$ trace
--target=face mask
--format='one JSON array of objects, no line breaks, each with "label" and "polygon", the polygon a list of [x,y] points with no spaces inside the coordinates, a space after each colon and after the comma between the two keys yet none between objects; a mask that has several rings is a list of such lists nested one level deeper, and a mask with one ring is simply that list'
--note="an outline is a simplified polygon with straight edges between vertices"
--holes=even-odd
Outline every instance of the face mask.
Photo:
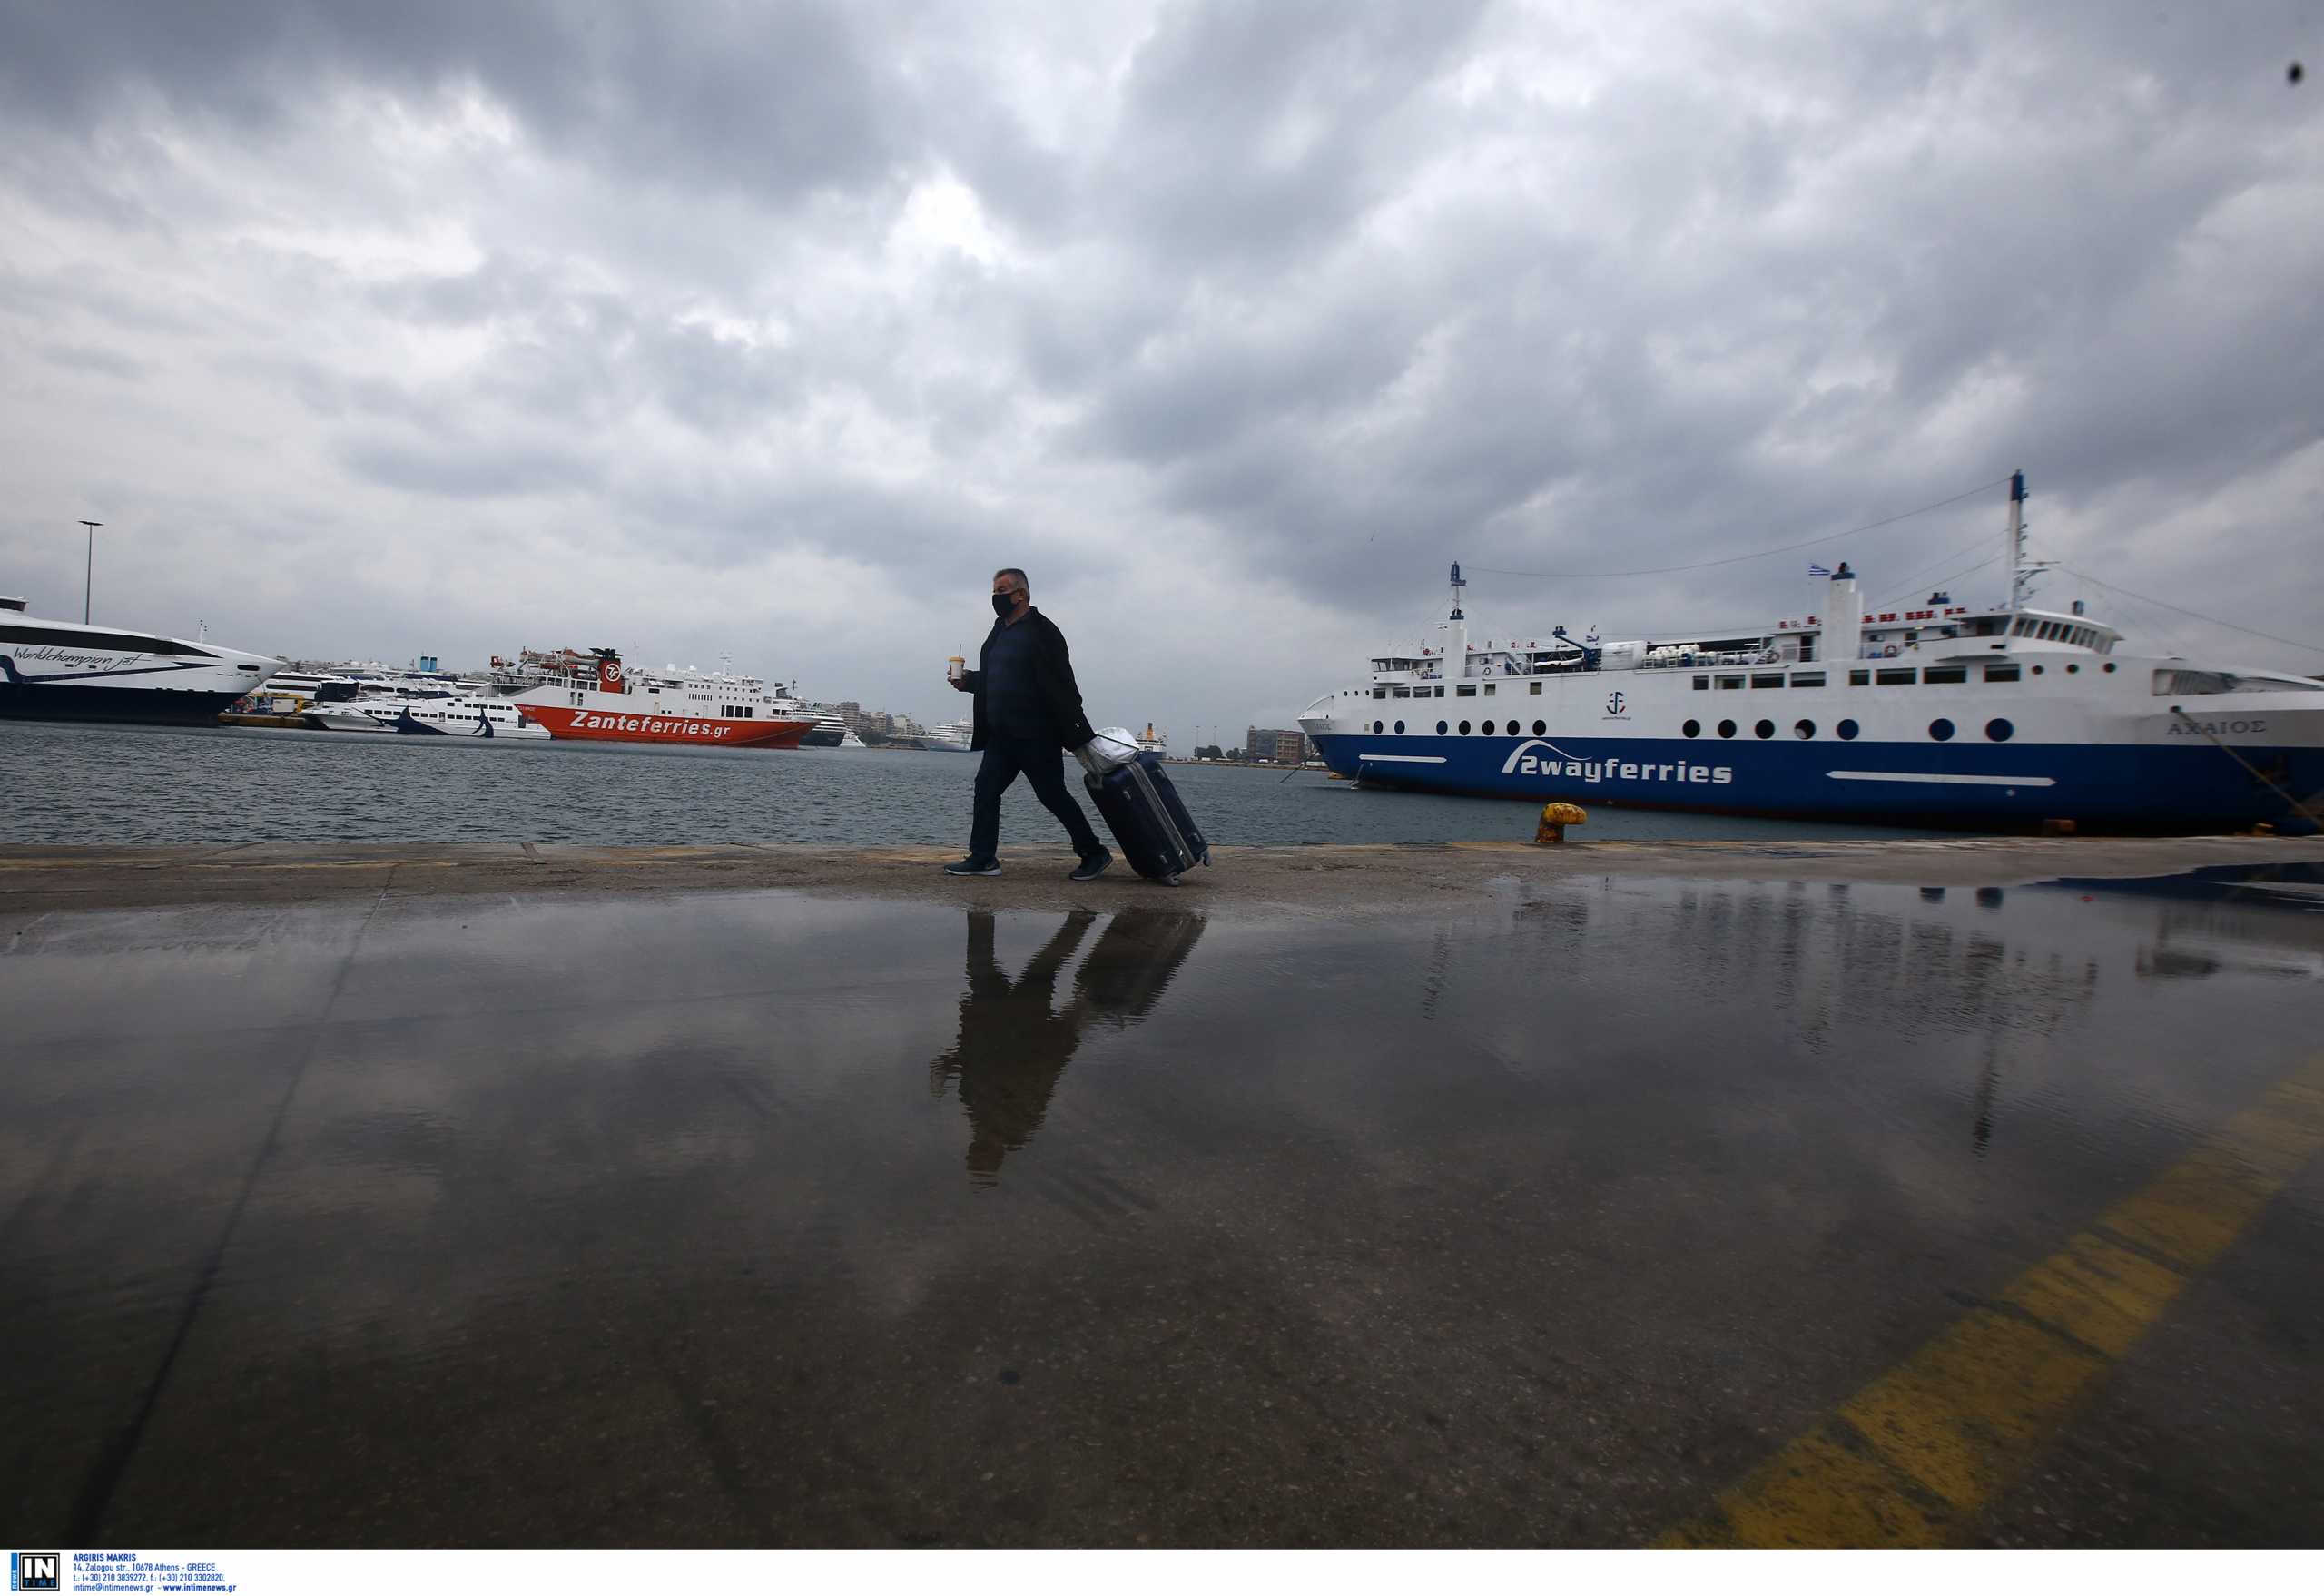
[{"label": "face mask", "polygon": [[997,616],[1005,618],[1013,612],[1016,605],[1016,596],[1012,594],[996,593],[991,596],[992,607]]}]

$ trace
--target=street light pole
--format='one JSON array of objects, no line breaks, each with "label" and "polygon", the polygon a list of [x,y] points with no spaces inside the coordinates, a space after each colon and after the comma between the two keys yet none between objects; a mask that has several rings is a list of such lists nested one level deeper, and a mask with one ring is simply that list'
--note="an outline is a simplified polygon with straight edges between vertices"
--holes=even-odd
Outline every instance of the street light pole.
[{"label": "street light pole", "polygon": [[90,595],[93,582],[94,546],[94,531],[103,523],[85,519],[78,522],[88,529],[88,550],[86,565],[84,570],[84,626],[90,622]]}]

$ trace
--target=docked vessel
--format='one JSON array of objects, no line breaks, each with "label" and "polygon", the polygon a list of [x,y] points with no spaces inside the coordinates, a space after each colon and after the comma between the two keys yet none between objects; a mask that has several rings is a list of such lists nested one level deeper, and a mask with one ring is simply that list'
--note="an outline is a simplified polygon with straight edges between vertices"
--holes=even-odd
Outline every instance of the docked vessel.
[{"label": "docked vessel", "polygon": [[0,717],[214,725],[218,714],[268,681],[283,665],[278,658],[187,640],[113,627],[34,618],[27,615],[25,599],[0,597]]},{"label": "docked vessel", "polygon": [[970,751],[973,738],[973,720],[960,720],[937,725],[933,731],[919,738],[919,746],[924,750],[963,753]]},{"label": "docked vessel", "polygon": [[614,648],[522,652],[516,662],[496,660],[491,685],[498,698],[519,708],[556,738],[680,744],[794,748],[812,724],[788,698],[770,692],[756,677],[678,669],[637,673],[635,681]]},{"label": "docked vessel", "polygon": [[2012,478],[2006,539],[2007,600],[1992,607],[1955,605],[1940,590],[1917,606],[1867,610],[1846,562],[1827,576],[1818,608],[1754,636],[1576,643],[1559,626],[1545,640],[1472,642],[1454,564],[1452,610],[1437,645],[1374,658],[1368,680],[1319,697],[1298,719],[1329,767],[1369,784],[1492,796],[1980,830],[2025,830],[2061,821],[2095,831],[2219,831],[2263,823],[2311,831],[2324,802],[2324,680],[2122,651],[2117,629],[2084,615],[2025,603],[2034,567],[2024,562],[2023,472]]},{"label": "docked vessel", "polygon": [[[547,727],[534,719],[528,710],[507,700],[458,696],[395,700],[390,728],[404,735],[445,736],[473,739],[547,740],[551,736]],[[377,714],[382,706],[374,706],[370,710]]]}]

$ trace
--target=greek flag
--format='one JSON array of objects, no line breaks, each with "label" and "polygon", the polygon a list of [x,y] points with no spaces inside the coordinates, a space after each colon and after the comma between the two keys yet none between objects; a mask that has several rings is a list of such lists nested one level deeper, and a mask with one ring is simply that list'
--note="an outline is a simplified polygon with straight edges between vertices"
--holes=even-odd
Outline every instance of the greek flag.
[{"label": "greek flag", "polygon": [[1830,570],[1819,564],[1812,563],[1808,568],[1808,575],[1812,577],[1829,577],[1832,574]]}]

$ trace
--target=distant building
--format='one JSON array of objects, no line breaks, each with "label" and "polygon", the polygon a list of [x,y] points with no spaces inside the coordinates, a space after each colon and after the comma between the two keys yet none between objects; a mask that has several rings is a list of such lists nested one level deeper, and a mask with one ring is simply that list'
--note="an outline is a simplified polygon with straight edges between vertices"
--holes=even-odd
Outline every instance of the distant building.
[{"label": "distant building", "polygon": [[1247,728],[1244,753],[1246,759],[1300,764],[1309,757],[1308,741],[1304,734],[1297,730]]}]

